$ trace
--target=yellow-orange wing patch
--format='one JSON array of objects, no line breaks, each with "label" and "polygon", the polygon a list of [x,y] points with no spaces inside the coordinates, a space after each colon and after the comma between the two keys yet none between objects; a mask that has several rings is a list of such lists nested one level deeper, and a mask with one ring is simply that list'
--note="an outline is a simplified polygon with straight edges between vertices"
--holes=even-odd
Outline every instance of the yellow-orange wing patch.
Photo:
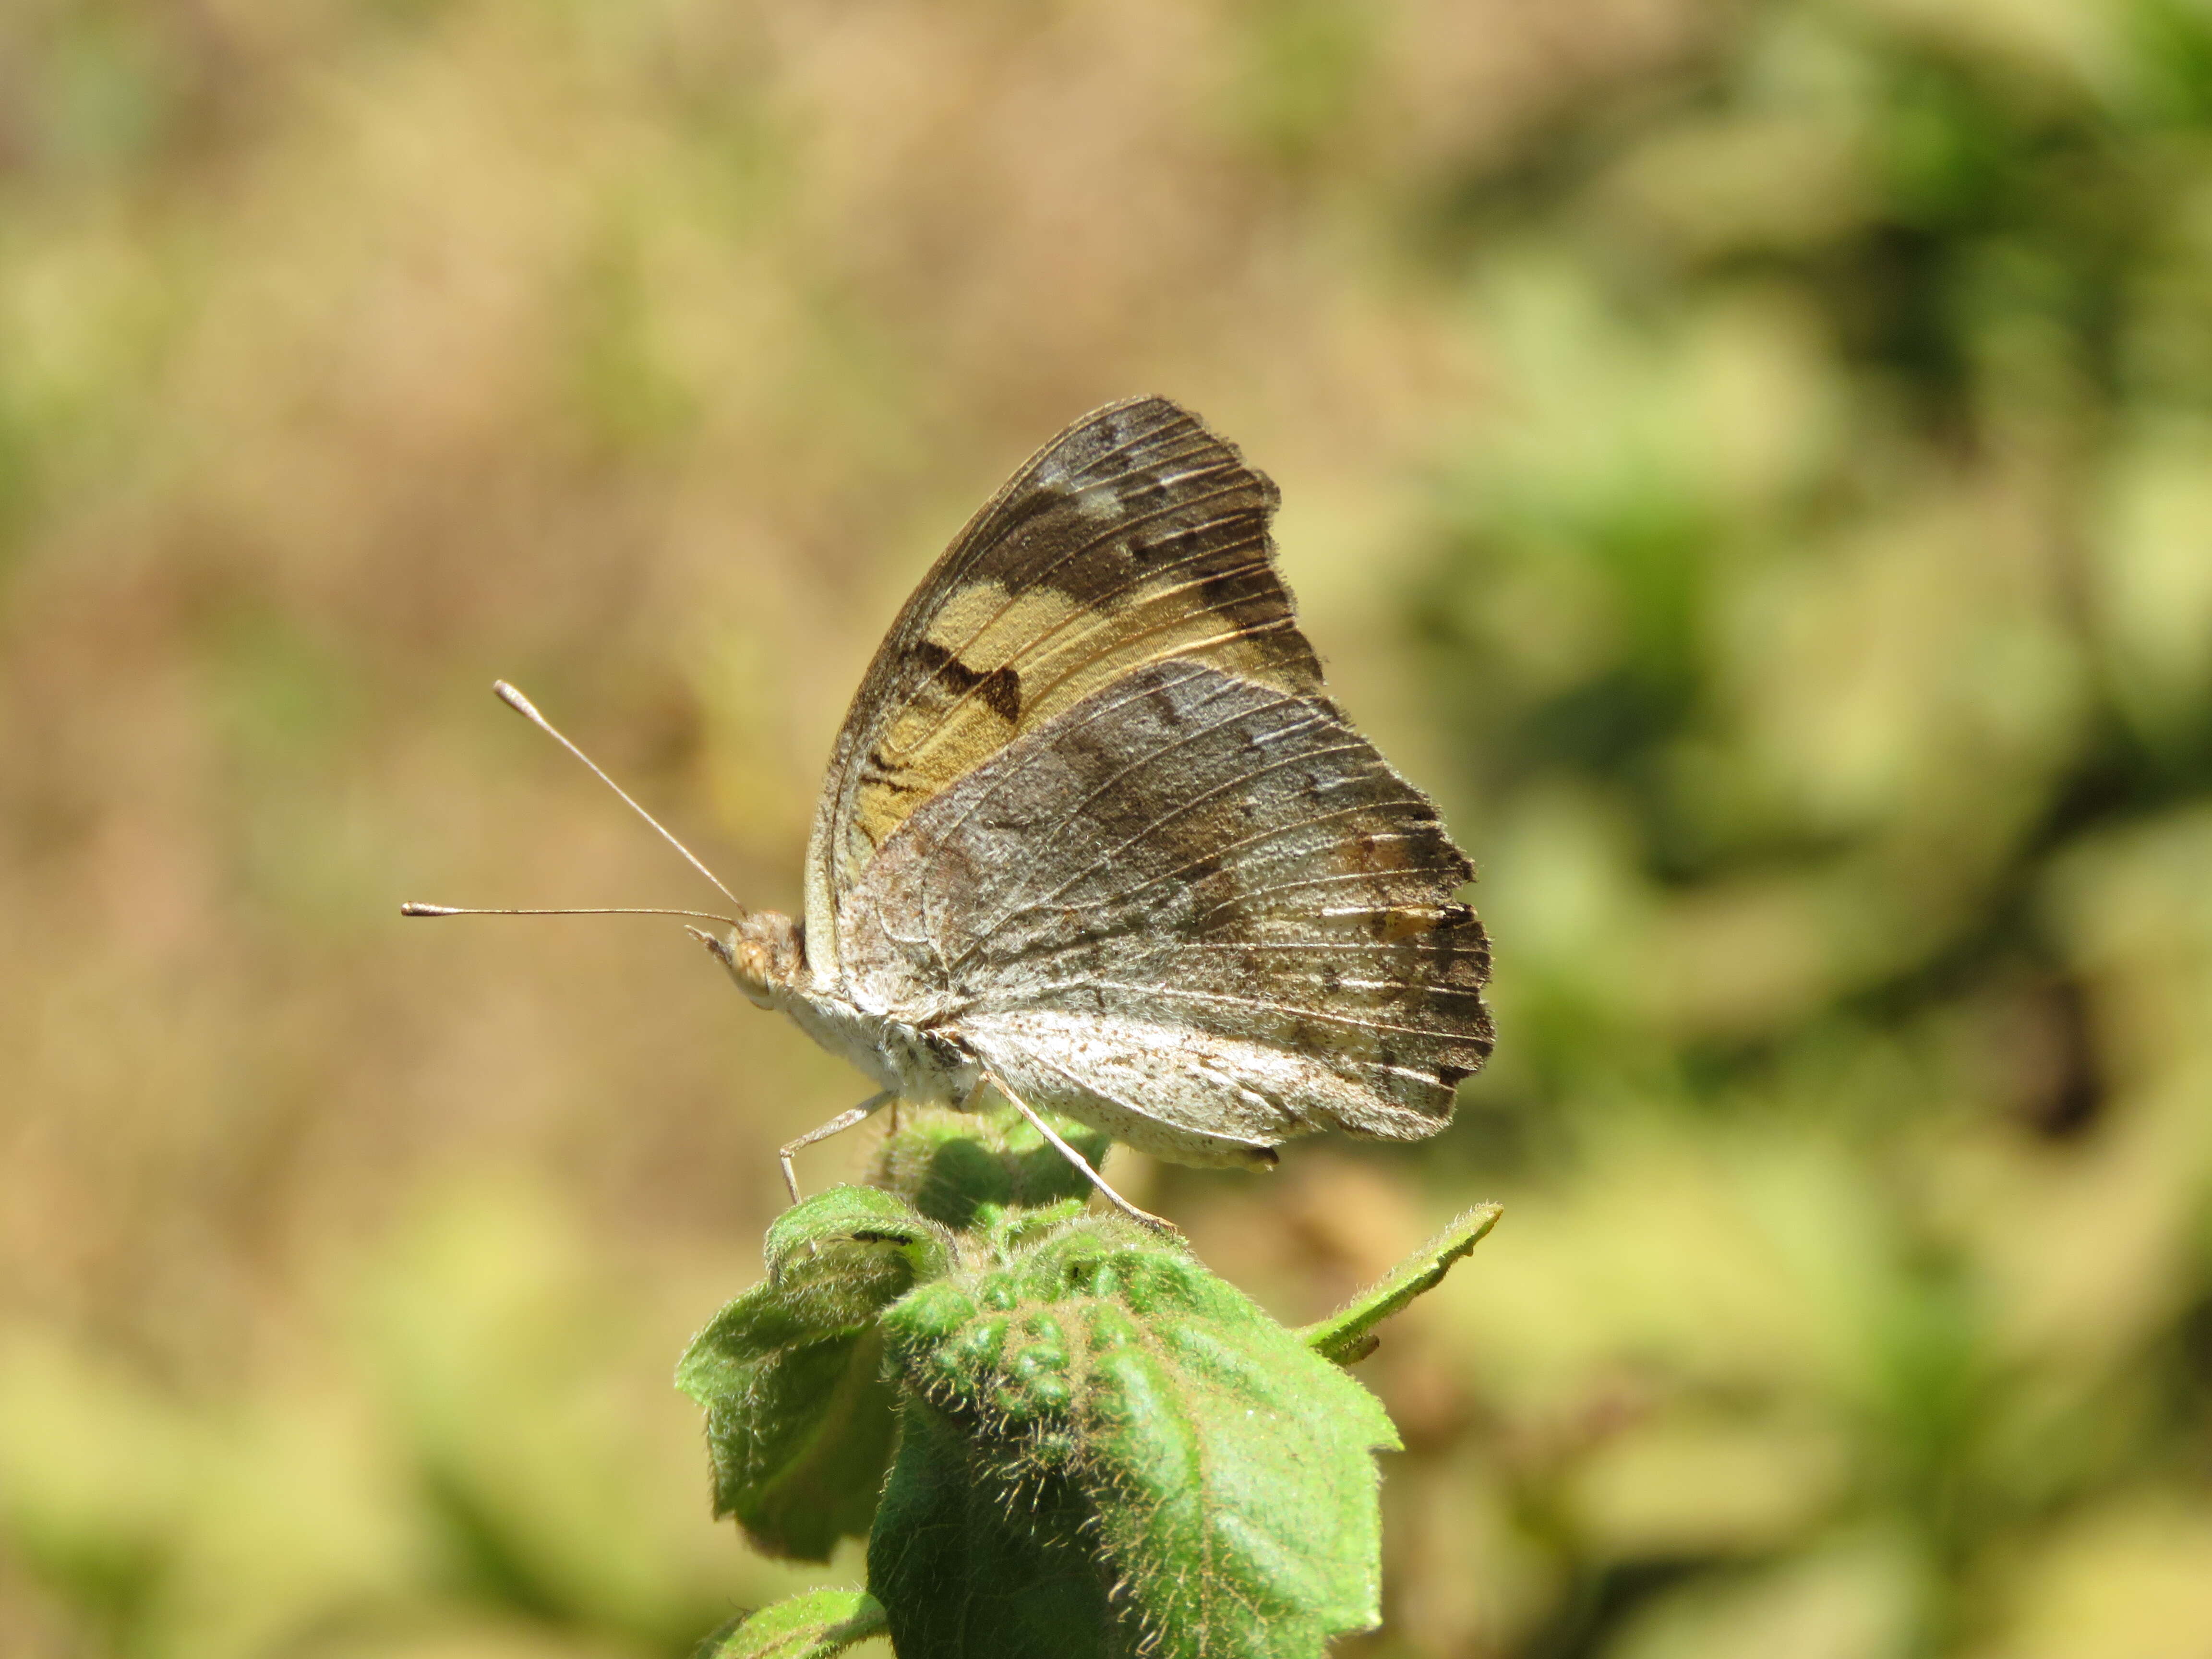
[{"label": "yellow-orange wing patch", "polygon": [[1320,692],[1322,674],[1273,565],[1269,523],[1279,497],[1274,485],[1187,410],[1152,397],[1107,406],[1069,427],[1032,458],[962,531],[897,617],[864,679],[834,749],[808,858],[809,955],[817,972],[836,972],[837,905],[890,837],[916,810],[1023,735],[1133,671],[1174,659],[1202,661],[1257,684],[1297,696]]}]

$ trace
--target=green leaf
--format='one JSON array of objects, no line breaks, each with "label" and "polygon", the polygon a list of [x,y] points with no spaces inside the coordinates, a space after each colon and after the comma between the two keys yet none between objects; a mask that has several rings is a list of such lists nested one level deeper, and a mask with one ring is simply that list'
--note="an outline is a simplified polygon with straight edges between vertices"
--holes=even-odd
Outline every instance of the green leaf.
[{"label": "green leaf", "polygon": [[829,1247],[852,1245],[889,1249],[911,1262],[917,1279],[933,1278],[948,1269],[958,1248],[945,1228],[932,1222],[897,1194],[869,1187],[840,1186],[790,1206],[773,1222],[764,1239],[764,1257],[773,1279],[801,1255],[817,1261]]},{"label": "green leaf", "polygon": [[1111,1627],[1096,1630],[1100,1652],[1136,1651],[1193,1659],[1319,1657],[1332,1635],[1372,1626],[1379,1614],[1377,1477],[1371,1454],[1398,1443],[1373,1396],[1177,1247],[1116,1218],[1085,1217],[1036,1239],[997,1268],[943,1279],[919,1288],[884,1316],[889,1357],[903,1382],[928,1402],[938,1437],[922,1447],[910,1407],[905,1445],[870,1544],[872,1585],[886,1605],[901,1654],[1065,1654],[1073,1636],[1073,1567],[1047,1576],[1071,1601],[1050,1646],[1018,1641],[1018,1620],[988,1616],[942,1634],[948,1613],[914,1598],[1004,1596],[1018,1567],[995,1524],[1043,1562],[1094,1555],[1113,1592]]},{"label": "green leaf", "polygon": [[896,1430],[894,1392],[882,1376],[878,1315],[919,1281],[945,1272],[956,1255],[952,1240],[891,1194],[842,1187],[794,1206],[769,1230],[768,1281],[728,1304],[690,1344],[678,1366],[677,1385],[706,1410],[716,1516],[734,1515],[754,1544],[769,1554],[826,1560],[840,1538],[868,1531]]},{"label": "green leaf", "polygon": [[1294,1333],[1313,1352],[1340,1364],[1350,1364],[1372,1352],[1379,1341],[1371,1328],[1437,1285],[1455,1263],[1468,1255],[1497,1223],[1503,1206],[1486,1203],[1465,1212],[1342,1310]]},{"label": "green leaf", "polygon": [[[1087,1178],[1023,1120],[1011,1113],[967,1113],[902,1105],[899,1130],[886,1138],[870,1179],[873,1183],[905,1196],[921,1213],[951,1228],[964,1230],[974,1225],[984,1206],[1036,1208],[1069,1199],[1087,1200],[1092,1189]],[[1109,1136],[1071,1120],[1052,1117],[1054,1127],[1097,1167],[1111,1145]]]},{"label": "green leaf", "polygon": [[865,1591],[823,1589],[799,1594],[748,1616],[734,1628],[704,1644],[696,1659],[830,1659],[858,1642],[884,1633],[888,1627],[883,1607]]},{"label": "green leaf", "polygon": [[1109,1600],[1109,1574],[1084,1533],[1091,1510],[1080,1492],[1062,1476],[1024,1479],[1012,1461],[989,1468],[989,1449],[977,1445],[960,1425],[911,1395],[903,1404],[897,1457],[885,1486],[868,1552],[869,1584],[884,1606],[898,1659],[1118,1659],[1134,1653],[1134,1633],[1115,1620]]}]

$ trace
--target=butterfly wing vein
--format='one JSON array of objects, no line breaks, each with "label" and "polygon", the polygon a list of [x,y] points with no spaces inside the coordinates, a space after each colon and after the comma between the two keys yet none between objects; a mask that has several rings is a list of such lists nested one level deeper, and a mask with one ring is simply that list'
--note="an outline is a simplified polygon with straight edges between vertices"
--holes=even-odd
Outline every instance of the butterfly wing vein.
[{"label": "butterfly wing vein", "polygon": [[1409,1139],[1432,1133],[1449,1117],[1455,1085],[1489,1053],[1486,941],[1474,913],[1455,896],[1471,871],[1424,796],[1395,774],[1322,695],[1321,672],[1270,558],[1274,487],[1187,412],[1159,398],[1102,410],[1049,444],[969,523],[894,624],[839,738],[810,855],[808,946],[817,975],[837,995],[957,1040],[1030,1104],[1069,1111],[1127,1142],[1188,1163],[1233,1162],[1315,1128]]}]

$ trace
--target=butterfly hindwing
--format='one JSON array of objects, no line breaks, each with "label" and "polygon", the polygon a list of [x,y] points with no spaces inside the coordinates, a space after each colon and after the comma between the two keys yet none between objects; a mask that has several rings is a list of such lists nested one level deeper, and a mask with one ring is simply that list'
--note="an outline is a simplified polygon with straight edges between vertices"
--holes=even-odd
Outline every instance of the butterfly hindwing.
[{"label": "butterfly hindwing", "polygon": [[1274,485],[1189,412],[1157,397],[1108,406],[1075,423],[1043,447],[968,525],[908,602],[871,666],[836,744],[808,856],[809,951],[817,972],[834,980],[844,950],[836,932],[840,902],[915,811],[1007,748],[1135,670],[1166,661],[1208,662],[1256,684],[1291,693],[1319,694],[1320,666],[1294,622],[1291,600],[1273,567],[1268,526],[1278,497]]},{"label": "butterfly hindwing", "polygon": [[1139,665],[1010,744],[914,810],[848,895],[839,921],[851,983],[865,999],[957,1036],[1031,1103],[1073,1111],[1126,1141],[1191,1162],[1219,1162],[1315,1128],[1415,1139],[1443,1126],[1457,1081],[1480,1064],[1492,1042],[1481,997],[1489,957],[1480,924],[1455,895],[1471,872],[1424,796],[1396,774],[1325,698],[1185,658]]}]

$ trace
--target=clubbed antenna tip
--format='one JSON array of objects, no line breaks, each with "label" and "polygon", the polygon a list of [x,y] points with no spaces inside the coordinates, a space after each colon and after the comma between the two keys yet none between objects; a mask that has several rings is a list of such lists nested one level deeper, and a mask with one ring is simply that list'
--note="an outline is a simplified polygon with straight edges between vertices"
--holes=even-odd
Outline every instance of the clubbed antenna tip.
[{"label": "clubbed antenna tip", "polygon": [[494,690],[499,699],[562,746],[627,804],[702,875],[742,911],[744,905],[696,856],[553,725],[536,708],[518,689],[504,680],[495,681]]}]

